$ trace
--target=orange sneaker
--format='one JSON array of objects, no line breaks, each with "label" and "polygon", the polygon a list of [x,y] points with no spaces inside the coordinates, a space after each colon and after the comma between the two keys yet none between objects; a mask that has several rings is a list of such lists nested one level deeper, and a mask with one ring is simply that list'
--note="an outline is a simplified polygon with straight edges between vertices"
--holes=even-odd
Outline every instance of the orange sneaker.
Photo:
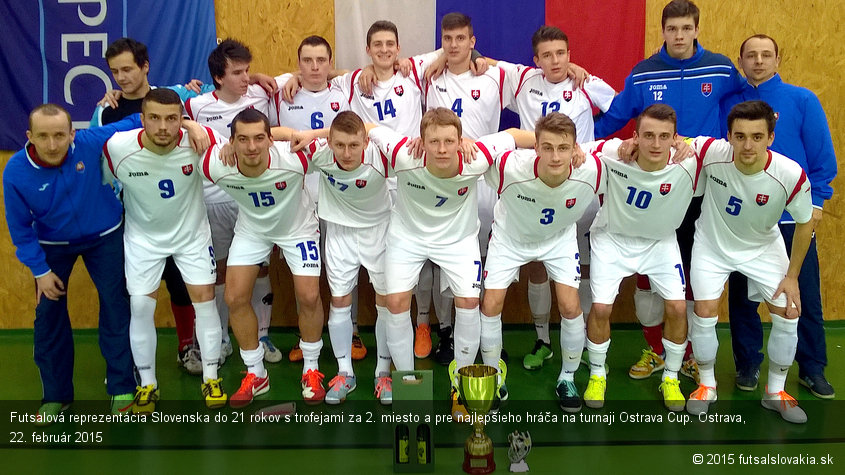
[{"label": "orange sneaker", "polygon": [[428,357],[430,354],[432,349],[431,332],[430,324],[421,324],[417,326],[415,335],[414,352],[416,358],[422,359]]},{"label": "orange sneaker", "polygon": [[353,333],[352,340],[352,345],[351,356],[353,360],[361,360],[365,358],[367,354],[367,349],[364,345],[358,333]]},{"label": "orange sneaker", "polygon": [[303,360],[303,354],[299,344],[299,342],[297,342],[294,347],[290,350],[289,355],[289,361],[294,362],[299,362]]},{"label": "orange sneaker", "polygon": [[307,404],[318,404],[324,401],[326,393],[323,383],[324,376],[321,372],[309,369],[306,373],[302,375],[301,382],[303,400]]}]

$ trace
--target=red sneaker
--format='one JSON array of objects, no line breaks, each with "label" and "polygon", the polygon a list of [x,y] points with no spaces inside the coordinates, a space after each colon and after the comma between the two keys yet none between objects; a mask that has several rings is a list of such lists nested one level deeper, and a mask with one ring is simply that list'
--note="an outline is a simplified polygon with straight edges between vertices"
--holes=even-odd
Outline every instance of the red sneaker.
[{"label": "red sneaker", "polygon": [[230,407],[235,408],[245,407],[253,401],[254,396],[260,395],[268,392],[270,388],[269,383],[269,375],[262,378],[257,377],[255,373],[247,373],[243,379],[240,388],[229,398]]},{"label": "red sneaker", "polygon": [[326,393],[323,383],[324,376],[321,372],[309,369],[306,373],[302,375],[301,382],[303,400],[307,404],[318,404],[324,401]]}]

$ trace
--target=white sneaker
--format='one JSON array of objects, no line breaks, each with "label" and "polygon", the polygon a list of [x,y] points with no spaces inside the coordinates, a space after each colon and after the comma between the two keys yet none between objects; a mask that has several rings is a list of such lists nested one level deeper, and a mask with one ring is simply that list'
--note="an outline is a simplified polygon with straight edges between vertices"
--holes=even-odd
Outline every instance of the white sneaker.
[{"label": "white sneaker", "polygon": [[785,420],[792,423],[802,424],[807,422],[807,416],[804,410],[799,407],[797,401],[791,396],[784,391],[772,394],[768,392],[768,387],[761,401],[763,407],[780,413],[781,417]]},{"label": "white sneaker", "polygon": [[697,416],[701,414],[706,414],[711,403],[717,400],[717,395],[716,388],[702,385],[699,385],[697,389],[690,394],[686,406],[687,412],[693,415]]},{"label": "white sneaker", "polygon": [[233,347],[230,339],[229,341],[223,341],[221,345],[220,355],[218,365],[221,366],[225,363],[227,359],[233,352]]},{"label": "white sneaker", "polygon": [[282,351],[278,350],[268,336],[262,336],[259,340],[263,347],[264,351],[264,360],[271,363],[277,363],[283,359]]},{"label": "white sneaker", "polygon": [[185,348],[177,354],[177,364],[188,373],[194,375],[202,375],[202,365],[201,356],[198,348],[192,345]]}]

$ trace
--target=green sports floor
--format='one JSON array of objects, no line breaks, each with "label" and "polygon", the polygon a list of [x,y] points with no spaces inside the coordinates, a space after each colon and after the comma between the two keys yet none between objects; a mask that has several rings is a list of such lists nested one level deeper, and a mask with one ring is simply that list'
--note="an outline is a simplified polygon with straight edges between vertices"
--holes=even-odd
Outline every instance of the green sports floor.
[{"label": "green sports floor", "polygon": [[[201,402],[200,379],[182,372],[175,363],[176,336],[172,330],[159,330],[157,373],[162,398],[159,407],[163,415],[211,419],[207,422],[161,420],[142,423],[74,423],[69,417],[108,412],[104,383],[105,368],[94,330],[76,331],[75,383],[76,401],[67,414],[68,420],[43,429],[14,419],[12,413],[34,413],[42,392],[32,354],[32,331],[0,331],[0,382],[0,422],[5,440],[0,450],[0,473],[124,473],[227,472],[242,468],[253,473],[392,473],[393,410],[376,404],[373,397],[374,343],[372,329],[364,328],[362,336],[371,353],[355,366],[359,386],[342,406],[305,406],[301,401],[299,382],[301,366],[287,361],[268,365],[272,389],[243,411],[208,411]],[[840,400],[820,401],[797,383],[797,366],[793,366],[786,388],[808,413],[808,424],[793,426],[760,406],[759,400],[766,377],[766,362],[761,370],[761,386],[752,394],[736,390],[728,329],[720,324],[717,375],[720,400],[710,409],[719,419],[702,421],[685,413],[669,416],[657,391],[659,372],[645,380],[631,380],[626,369],[637,359],[644,344],[640,330],[632,325],[618,325],[613,328],[606,407],[600,410],[585,409],[567,420],[554,399],[554,383],[561,365],[558,351],[541,370],[530,372],[521,367],[521,357],[533,347],[534,329],[526,326],[505,327],[505,347],[512,357],[508,375],[509,400],[502,405],[498,420],[488,424],[485,431],[493,439],[498,473],[508,472],[507,434],[515,430],[530,431],[535,445],[527,459],[532,473],[805,473],[845,473],[845,405]],[[432,417],[435,473],[462,473],[463,442],[471,427],[441,420],[449,413],[446,369],[427,359],[416,361],[416,370],[433,370],[434,401],[413,401],[406,417]],[[833,387],[845,392],[845,322],[827,323],[828,366],[826,374]],[[297,416],[311,419],[259,423],[251,420],[258,409],[288,401],[297,401]],[[220,371],[229,394],[238,388],[243,369],[236,352]],[[274,329],[270,337],[285,353],[298,338],[291,330]],[[325,334],[321,364],[327,384],[337,369]],[[575,378],[582,393],[588,376],[583,366]],[[690,379],[682,377],[681,388],[686,395],[696,387]],[[37,442],[37,437],[70,438],[54,443]],[[85,441],[97,435],[102,442]],[[552,331],[554,348],[559,334]]]}]

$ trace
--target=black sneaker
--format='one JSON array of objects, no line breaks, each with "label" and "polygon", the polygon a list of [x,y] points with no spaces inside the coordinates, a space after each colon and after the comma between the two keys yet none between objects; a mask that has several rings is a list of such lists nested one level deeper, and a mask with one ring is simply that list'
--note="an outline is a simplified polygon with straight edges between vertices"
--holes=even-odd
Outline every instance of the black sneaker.
[{"label": "black sneaker", "polygon": [[438,331],[439,340],[433,352],[433,357],[436,362],[444,366],[448,366],[454,358],[454,343],[452,335],[452,327],[448,327]]},{"label": "black sneaker", "polygon": [[815,396],[822,399],[835,399],[835,392],[833,387],[828,382],[823,374],[816,374],[814,375],[806,375],[799,378],[799,383],[809,389],[810,392]]},{"label": "black sneaker", "polygon": [[561,409],[567,412],[577,412],[581,410],[582,406],[581,398],[574,383],[569,381],[559,381],[555,390]]},{"label": "black sneaker", "polygon": [[760,371],[758,367],[751,370],[744,371],[742,370],[738,371],[735,382],[737,388],[743,391],[754,391],[758,386],[759,377]]}]

